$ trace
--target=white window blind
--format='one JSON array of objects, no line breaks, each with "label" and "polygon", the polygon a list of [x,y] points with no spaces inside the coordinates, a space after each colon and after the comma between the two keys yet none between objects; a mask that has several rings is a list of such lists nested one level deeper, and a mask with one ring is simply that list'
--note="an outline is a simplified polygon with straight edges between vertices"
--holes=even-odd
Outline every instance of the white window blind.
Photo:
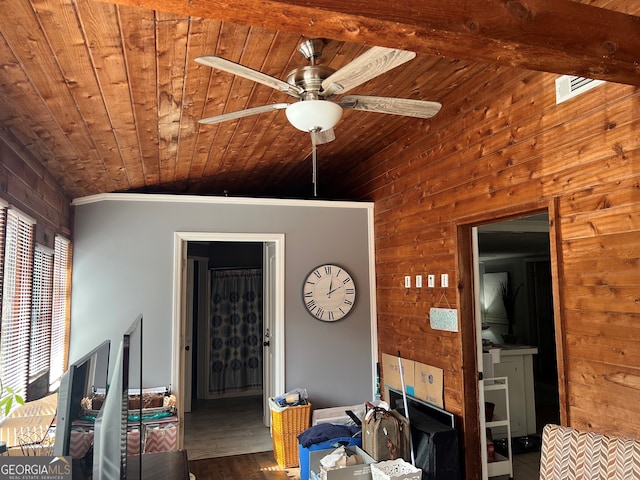
[{"label": "white window blind", "polygon": [[52,311],[53,269],[53,251],[37,244],[34,253],[32,307],[29,376],[32,381],[38,376],[46,372],[49,368],[51,337]]},{"label": "white window blind", "polygon": [[[6,221],[6,216],[7,212],[6,205],[0,202],[0,303],[3,297],[2,292],[3,292],[4,258],[5,229]],[[0,304],[0,310],[1,308],[1,302]],[[0,314],[1,316],[1,309]]]},{"label": "white window blind", "polygon": [[8,209],[6,219],[5,232],[3,286],[2,295],[2,318],[0,326],[0,376],[5,387],[10,387],[19,393],[26,394],[29,362],[29,340],[31,313],[32,274],[33,264],[34,232],[34,221],[12,209]]},{"label": "white window blind", "polygon": [[56,235],[54,245],[52,309],[51,347],[50,358],[50,390],[57,388],[60,379],[66,367],[67,356],[66,351],[69,322],[71,268],[71,245],[69,240]]}]

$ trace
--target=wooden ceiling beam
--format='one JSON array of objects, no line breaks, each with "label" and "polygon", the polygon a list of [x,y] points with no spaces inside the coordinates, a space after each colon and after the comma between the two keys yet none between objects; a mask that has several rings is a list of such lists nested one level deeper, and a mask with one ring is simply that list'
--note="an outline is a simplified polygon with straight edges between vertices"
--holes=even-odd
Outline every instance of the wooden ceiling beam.
[{"label": "wooden ceiling beam", "polygon": [[640,17],[566,0],[413,0],[390,2],[386,0],[217,0],[107,0],[113,3],[181,14],[298,33],[307,36],[404,49],[431,55],[554,73],[575,75],[640,86]]}]

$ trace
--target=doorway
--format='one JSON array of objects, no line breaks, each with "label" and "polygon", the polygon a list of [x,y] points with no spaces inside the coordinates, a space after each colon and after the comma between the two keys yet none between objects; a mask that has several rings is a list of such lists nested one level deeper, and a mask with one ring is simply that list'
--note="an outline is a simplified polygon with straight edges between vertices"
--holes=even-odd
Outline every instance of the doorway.
[{"label": "doorway", "polygon": [[[512,445],[511,454],[532,453],[539,450],[541,431],[546,423],[560,423],[560,410],[552,286],[549,228],[549,214],[543,213],[510,220],[481,225],[473,229],[474,239],[475,302],[478,358],[478,371],[483,373],[479,391],[479,402],[487,401],[503,414],[504,405],[497,406],[497,402],[504,402],[502,395],[485,396],[484,379],[505,376],[508,380],[510,431],[505,427],[486,429],[486,438],[481,437],[482,452],[490,441],[507,456],[507,441]],[[481,409],[480,431],[485,433],[487,409]],[[492,470],[483,465],[483,478],[490,476]]]},{"label": "doorway", "polygon": [[[191,359],[187,352],[187,366],[193,363],[193,389],[185,389],[185,413],[190,393],[197,400],[227,399],[245,396],[263,396],[263,376],[268,380],[267,368],[262,359],[267,348],[264,344],[269,336],[268,316],[264,315],[264,295],[266,283],[263,278],[263,256],[265,247],[263,242],[188,242],[188,263],[195,263],[193,274],[193,310],[192,321],[187,317],[187,340],[190,326],[196,341],[192,342]],[[187,370],[184,379],[189,380]],[[186,292],[189,299],[191,290]]]},{"label": "doorway", "polygon": [[[199,335],[198,328],[203,322],[202,317],[196,324],[192,317],[208,316],[207,308],[209,285],[202,285],[209,274],[203,275],[202,270],[208,262],[196,246],[210,246],[215,243],[224,246],[258,244],[263,251],[262,260],[264,302],[264,332],[269,336],[259,339],[260,346],[264,346],[262,361],[264,365],[263,384],[261,392],[262,420],[268,424],[269,414],[268,398],[278,391],[283,391],[284,382],[284,234],[224,234],[202,233],[176,233],[175,248],[176,277],[174,281],[174,332],[179,332],[174,338],[174,355],[172,379],[178,402],[178,408],[180,417],[180,447],[184,445],[184,414],[193,395],[198,395],[199,384],[206,373],[197,367],[197,357],[208,340],[203,341],[203,335]],[[197,295],[190,291],[190,287],[197,287]],[[193,252],[189,256],[190,246]],[[205,318],[205,325],[209,321]]]}]

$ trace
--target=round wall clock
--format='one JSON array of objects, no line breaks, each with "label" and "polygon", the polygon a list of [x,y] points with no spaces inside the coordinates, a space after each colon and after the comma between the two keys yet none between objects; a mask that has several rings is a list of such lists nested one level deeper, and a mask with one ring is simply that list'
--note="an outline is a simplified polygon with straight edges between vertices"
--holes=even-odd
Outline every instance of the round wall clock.
[{"label": "round wall clock", "polygon": [[342,319],[350,312],[354,305],[356,296],[356,288],[352,277],[347,271],[340,267],[332,264],[324,264],[314,269],[307,277],[303,286],[303,301],[309,313],[317,319],[330,322]]}]

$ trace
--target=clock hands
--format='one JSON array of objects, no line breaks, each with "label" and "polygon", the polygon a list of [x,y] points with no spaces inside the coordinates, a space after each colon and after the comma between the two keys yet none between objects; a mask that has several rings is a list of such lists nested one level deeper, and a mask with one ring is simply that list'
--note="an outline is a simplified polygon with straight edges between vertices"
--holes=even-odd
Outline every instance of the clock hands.
[{"label": "clock hands", "polygon": [[308,312],[315,318],[324,321],[333,322],[341,319],[348,315],[353,308],[356,295],[356,290],[351,276],[341,268],[331,264],[326,264],[318,267],[309,273],[303,285],[303,301]]},{"label": "clock hands", "polygon": [[331,294],[336,291],[344,287],[344,285],[343,283],[339,283],[341,284],[335,288],[333,288],[333,281],[334,277],[331,277],[330,282],[329,288],[327,293],[327,297],[331,298]]}]

